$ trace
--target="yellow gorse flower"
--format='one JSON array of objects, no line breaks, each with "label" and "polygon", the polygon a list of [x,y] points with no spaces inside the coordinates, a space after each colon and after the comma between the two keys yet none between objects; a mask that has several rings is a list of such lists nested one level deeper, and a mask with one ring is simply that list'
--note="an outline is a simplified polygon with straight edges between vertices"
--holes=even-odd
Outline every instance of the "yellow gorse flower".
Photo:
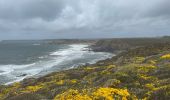
[{"label": "yellow gorse flower", "polygon": [[170,59],[170,54],[166,54],[166,55],[161,56],[161,59]]},{"label": "yellow gorse flower", "polygon": [[59,80],[59,81],[55,83],[58,85],[63,85],[64,84],[64,80]]},{"label": "yellow gorse flower", "polygon": [[96,100],[97,99],[104,98],[106,100],[113,100],[115,99],[120,100],[127,100],[127,97],[131,94],[128,93],[127,89],[121,89],[107,88],[100,88],[95,92],[93,94]]},{"label": "yellow gorse flower", "polygon": [[122,89],[106,88],[101,88],[103,87],[99,88],[95,91],[90,94],[86,93],[81,93],[77,90],[71,89],[63,93],[56,96],[54,100],[96,100],[100,99],[109,100],[115,100],[113,99],[120,100],[127,100],[127,97],[130,96],[130,95],[127,90],[128,89]]},{"label": "yellow gorse flower", "polygon": [[78,90],[71,89],[63,93],[56,96],[54,100],[92,100],[88,95],[84,94],[80,94]]}]

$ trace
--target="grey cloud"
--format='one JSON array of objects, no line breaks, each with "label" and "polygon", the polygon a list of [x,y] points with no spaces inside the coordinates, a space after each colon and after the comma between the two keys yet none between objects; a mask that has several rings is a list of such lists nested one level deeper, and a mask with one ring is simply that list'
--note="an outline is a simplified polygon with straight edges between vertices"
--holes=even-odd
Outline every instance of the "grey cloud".
[{"label": "grey cloud", "polygon": [[151,36],[166,35],[170,35],[170,29],[168,28],[170,25],[170,17],[169,19],[170,12],[169,8],[170,2],[169,0],[113,0],[14,0],[0,0],[0,37],[1,35],[3,40],[4,36],[4,32],[9,35],[14,36],[20,38],[34,37],[41,38],[47,37],[48,38],[63,38],[63,37],[67,38],[80,37],[78,38],[99,37],[116,37],[139,36]]},{"label": "grey cloud", "polygon": [[170,5],[170,1],[168,0],[158,0],[160,1],[156,0],[158,1],[153,5],[149,5],[151,6],[149,8],[151,9],[146,9],[145,13],[144,14],[145,16],[156,17],[170,17],[170,8],[169,10]]},{"label": "grey cloud", "polygon": [[28,19],[37,18],[41,18],[45,20],[48,20],[55,19],[60,13],[65,6],[64,0],[14,0],[2,0],[0,4],[0,18],[11,20],[11,19],[15,20],[20,19]]}]

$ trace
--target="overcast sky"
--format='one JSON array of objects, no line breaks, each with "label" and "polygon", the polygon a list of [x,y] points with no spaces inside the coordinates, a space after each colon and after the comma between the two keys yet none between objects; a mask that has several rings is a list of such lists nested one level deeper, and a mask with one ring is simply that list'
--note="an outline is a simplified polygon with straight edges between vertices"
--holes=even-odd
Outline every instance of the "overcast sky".
[{"label": "overcast sky", "polygon": [[33,39],[56,38],[99,38],[106,37],[104,38],[127,37],[138,37],[170,35],[170,0],[0,0],[0,40],[9,39]]}]

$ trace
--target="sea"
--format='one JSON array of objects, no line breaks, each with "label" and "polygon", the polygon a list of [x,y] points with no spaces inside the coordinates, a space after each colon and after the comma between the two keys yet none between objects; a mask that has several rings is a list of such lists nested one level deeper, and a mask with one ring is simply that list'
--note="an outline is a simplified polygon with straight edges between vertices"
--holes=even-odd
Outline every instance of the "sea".
[{"label": "sea", "polygon": [[6,41],[1,41],[0,44],[0,85],[4,84],[6,85],[21,81],[26,78],[34,77],[38,77],[49,74],[50,73],[56,71],[66,70],[69,69],[82,65],[89,63],[90,64],[94,63],[100,60],[103,60],[107,58],[112,58],[113,54],[105,52],[97,52],[89,51],[88,46],[90,45],[86,44],[49,44],[47,41],[43,40],[31,40],[10,40]]}]

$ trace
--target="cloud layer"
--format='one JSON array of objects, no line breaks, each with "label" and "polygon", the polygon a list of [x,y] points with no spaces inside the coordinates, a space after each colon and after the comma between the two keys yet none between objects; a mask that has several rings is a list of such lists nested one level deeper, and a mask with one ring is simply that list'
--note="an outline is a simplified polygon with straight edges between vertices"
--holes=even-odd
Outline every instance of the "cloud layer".
[{"label": "cloud layer", "polygon": [[170,35],[170,10],[169,8],[170,4],[170,0],[110,0],[0,0],[0,39],[30,39],[53,38],[91,38],[114,37],[122,37],[151,36]]}]

